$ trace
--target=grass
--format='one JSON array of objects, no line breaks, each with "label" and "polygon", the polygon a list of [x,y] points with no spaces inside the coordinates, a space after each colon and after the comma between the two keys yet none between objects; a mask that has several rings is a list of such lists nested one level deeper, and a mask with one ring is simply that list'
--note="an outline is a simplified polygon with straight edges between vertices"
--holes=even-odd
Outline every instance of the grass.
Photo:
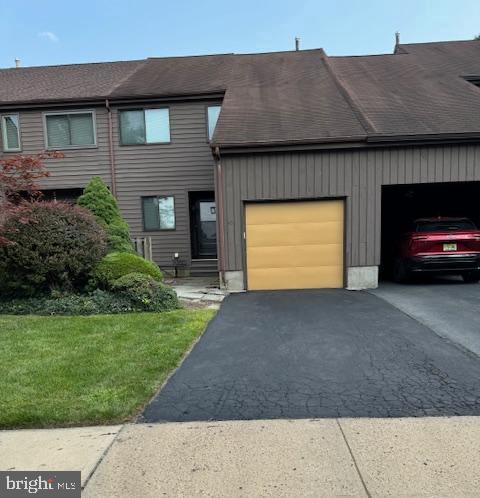
[{"label": "grass", "polygon": [[170,312],[113,315],[62,317],[12,316],[0,315],[0,428],[43,427],[118,423],[133,417],[156,391],[167,376],[176,366],[197,337],[201,334],[214,313],[210,310],[184,310]]}]

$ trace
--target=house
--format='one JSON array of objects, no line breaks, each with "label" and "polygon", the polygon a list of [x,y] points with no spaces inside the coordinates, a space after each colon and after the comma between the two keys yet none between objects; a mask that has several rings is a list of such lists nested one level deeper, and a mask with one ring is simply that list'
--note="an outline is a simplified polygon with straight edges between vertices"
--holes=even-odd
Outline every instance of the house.
[{"label": "house", "polygon": [[376,287],[380,271],[388,270],[398,231],[415,216],[466,215],[479,222],[480,158],[480,40],[396,45],[393,54],[347,57],[328,57],[322,49],[259,54],[156,58],[137,61],[8,69],[0,70],[0,107],[3,154],[30,153],[47,148],[64,149],[65,159],[48,162],[52,175],[43,185],[52,197],[63,198],[77,195],[93,175],[101,175],[111,187],[135,236],[151,236],[155,261],[168,270],[176,253],[186,270],[194,274],[219,271],[223,284],[231,290],[342,287],[353,289]]}]

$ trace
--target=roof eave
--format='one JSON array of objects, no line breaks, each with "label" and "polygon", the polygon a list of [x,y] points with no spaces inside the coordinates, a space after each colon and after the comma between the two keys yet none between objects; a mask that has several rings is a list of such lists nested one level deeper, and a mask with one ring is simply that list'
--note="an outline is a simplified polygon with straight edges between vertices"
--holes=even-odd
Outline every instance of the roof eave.
[{"label": "roof eave", "polygon": [[108,96],[95,96],[95,97],[68,99],[31,100],[8,102],[4,102],[0,101],[0,109],[18,109],[46,107],[50,107],[78,105],[84,106],[89,105],[98,105],[108,99]]},{"label": "roof eave", "polygon": [[121,96],[98,96],[81,99],[79,98],[71,99],[37,100],[32,100],[9,102],[0,102],[0,109],[14,109],[37,108],[43,108],[63,106],[81,105],[82,106],[103,104],[107,99],[113,104],[125,104],[139,102],[157,102],[174,101],[197,100],[203,100],[220,99],[224,97],[225,91],[216,91],[214,92],[207,92],[196,94],[179,94],[157,95]]},{"label": "roof eave", "polygon": [[441,133],[423,134],[377,134],[370,134],[367,138],[367,142],[370,144],[385,144],[389,143],[398,144],[425,142],[430,143],[460,141],[476,141],[480,140],[480,131],[476,132]]},{"label": "roof eave", "polygon": [[274,151],[297,150],[301,149],[308,150],[324,148],[360,147],[365,145],[366,138],[363,134],[358,136],[339,137],[324,139],[304,139],[285,141],[244,142],[242,143],[232,143],[212,141],[210,145],[212,149],[219,148],[222,153],[240,153],[258,151]]}]

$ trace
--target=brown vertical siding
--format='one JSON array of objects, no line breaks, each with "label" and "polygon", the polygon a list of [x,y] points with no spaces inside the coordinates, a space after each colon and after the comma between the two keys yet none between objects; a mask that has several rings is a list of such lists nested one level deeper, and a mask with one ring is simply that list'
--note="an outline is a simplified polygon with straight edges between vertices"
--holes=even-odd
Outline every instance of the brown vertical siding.
[{"label": "brown vertical siding", "polygon": [[346,260],[348,266],[371,266],[380,264],[381,222],[381,185],[460,181],[480,181],[480,145],[442,145],[428,146],[327,151],[224,155],[221,162],[224,171],[225,219],[226,271],[243,270],[243,201],[346,197]]}]

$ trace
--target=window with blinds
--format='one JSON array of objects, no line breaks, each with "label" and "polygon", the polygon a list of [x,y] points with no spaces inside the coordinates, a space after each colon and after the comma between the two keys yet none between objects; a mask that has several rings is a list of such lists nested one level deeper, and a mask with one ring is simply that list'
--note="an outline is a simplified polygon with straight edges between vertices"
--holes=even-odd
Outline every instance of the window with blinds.
[{"label": "window with blinds", "polygon": [[169,111],[168,107],[155,109],[126,110],[120,112],[120,132],[122,145],[151,144],[166,143],[170,143],[170,134]]},{"label": "window with blinds", "polygon": [[2,134],[3,150],[7,152],[14,151],[20,151],[21,149],[20,139],[19,118],[19,114],[13,114],[11,115],[6,115],[2,116],[1,121]]},{"label": "window with blinds", "polygon": [[144,231],[165,230],[175,230],[175,217],[174,196],[151,196],[151,197],[142,197],[143,210]]},{"label": "window with blinds", "polygon": [[48,148],[56,148],[60,149],[67,148],[96,146],[94,115],[93,111],[87,112],[57,113],[45,114],[46,143]]}]

